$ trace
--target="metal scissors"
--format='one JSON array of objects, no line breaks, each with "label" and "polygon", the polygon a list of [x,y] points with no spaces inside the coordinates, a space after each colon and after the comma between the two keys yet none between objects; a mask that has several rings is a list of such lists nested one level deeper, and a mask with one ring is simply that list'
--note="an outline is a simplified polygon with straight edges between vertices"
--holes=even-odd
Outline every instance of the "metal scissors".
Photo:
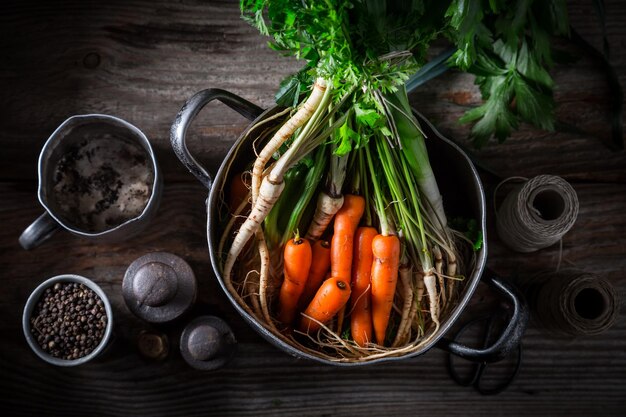
[{"label": "metal scissors", "polygon": [[[488,364],[484,362],[477,362],[473,364],[469,376],[466,378],[461,377],[457,371],[454,364],[453,355],[449,353],[447,361],[449,374],[457,384],[468,387],[472,385],[481,395],[495,395],[505,390],[515,379],[519,371],[522,360],[522,346],[520,342],[515,353],[515,362],[513,370],[505,379],[492,388],[485,388],[481,382],[487,368]],[[471,327],[482,322],[486,322],[486,328],[483,339],[483,347],[487,346],[497,326],[496,315],[489,315],[471,320],[462,326],[452,338],[455,341],[460,338],[465,331]]]}]

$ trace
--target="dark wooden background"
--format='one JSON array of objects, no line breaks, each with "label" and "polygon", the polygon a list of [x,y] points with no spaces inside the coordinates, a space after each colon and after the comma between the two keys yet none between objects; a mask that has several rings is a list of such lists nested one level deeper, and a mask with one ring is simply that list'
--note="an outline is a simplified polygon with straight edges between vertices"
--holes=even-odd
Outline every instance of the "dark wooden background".
[{"label": "dark wooden background", "polygon": [[[243,323],[215,284],[206,249],[204,201],[207,191],[177,162],[169,146],[169,126],[184,101],[197,91],[211,86],[227,89],[263,106],[270,106],[279,81],[301,64],[278,56],[266,47],[266,40],[240,20],[236,1],[67,1],[57,2],[8,1],[0,6],[0,406],[4,415],[122,416],[269,415],[278,414],[313,415],[626,415],[626,325],[623,312],[615,326],[602,335],[578,339],[550,335],[531,325],[524,339],[525,359],[517,381],[504,394],[488,398],[456,385],[447,375],[444,352],[433,350],[415,359],[355,369],[339,369],[294,359],[266,343]],[[616,286],[622,299],[626,296],[626,156],[605,147],[609,139],[609,89],[599,64],[571,41],[556,41],[557,46],[580,58],[574,63],[554,67],[558,120],[576,128],[574,133],[548,133],[524,126],[510,141],[472,153],[503,177],[559,174],[571,182],[578,193],[581,208],[577,224],[562,242],[564,263],[602,275]],[[29,252],[20,249],[17,239],[22,230],[42,212],[36,197],[36,166],[39,150],[52,131],[68,116],[96,111],[119,116],[140,127],[152,141],[165,176],[163,201],[157,217],[142,235],[118,244],[95,244],[61,232],[39,248]],[[131,316],[121,297],[121,280],[126,267],[137,257],[155,250],[171,251],[190,262],[199,280],[199,304],[194,313],[219,314],[233,326],[240,344],[236,358],[225,368],[212,374],[189,369],[175,351],[163,364],[142,360],[132,340],[146,325]],[[77,273],[94,279],[111,298],[115,314],[115,342],[105,356],[88,365],[72,369],[55,368],[40,361],[29,351],[21,331],[21,311],[30,292],[44,279],[62,273]],[[470,76],[449,72],[410,95],[413,104],[451,138],[467,144],[468,127],[457,124],[457,116],[480,101]],[[233,141],[248,123],[230,110],[217,104],[207,107],[192,128],[190,148],[214,172]],[[489,265],[500,273],[522,279],[535,271],[556,266],[557,246],[527,256],[510,252],[490,233]],[[606,1],[607,31],[612,48],[612,63],[626,86],[626,2]],[[601,31],[591,0],[570,0],[571,24],[592,44],[601,46]],[[480,288],[462,321],[491,304],[488,289]],[[498,179],[484,175],[489,197]],[[163,329],[175,341],[180,324]]]}]

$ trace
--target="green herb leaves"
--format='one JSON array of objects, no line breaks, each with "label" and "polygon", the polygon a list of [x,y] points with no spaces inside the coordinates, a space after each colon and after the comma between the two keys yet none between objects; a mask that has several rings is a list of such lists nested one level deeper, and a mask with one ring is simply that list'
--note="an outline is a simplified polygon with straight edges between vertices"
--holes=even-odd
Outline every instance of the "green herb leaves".
[{"label": "green herb leaves", "polygon": [[[454,43],[456,50],[448,60],[448,64],[475,75],[485,103],[467,112],[460,121],[474,123],[471,134],[477,146],[484,146],[492,136],[503,142],[523,121],[548,130],[552,130],[554,105],[552,97],[553,81],[547,70],[552,64],[550,35],[567,34],[568,28],[565,0],[319,0],[241,0],[242,16],[262,33],[273,37],[270,46],[275,50],[306,60],[306,64],[298,74],[283,81],[276,97],[278,105],[297,106],[301,94],[306,92],[315,77],[322,77],[333,83],[335,104],[356,87],[359,92],[349,105],[354,107],[357,123],[378,129],[386,129],[386,123],[373,123],[374,112],[384,119],[382,108],[376,105],[376,94],[394,93],[424,64],[431,42],[444,36]],[[339,147],[342,152],[351,149],[354,136],[344,128]]]},{"label": "green herb leaves", "polygon": [[477,122],[472,129],[472,135],[475,141],[476,146],[481,146],[485,144],[492,134],[501,141],[505,140],[511,133],[512,129],[517,128],[518,122],[510,107],[513,95],[511,76],[500,75],[496,76],[482,77],[477,77],[477,83],[481,83],[481,90],[484,90],[483,96],[487,98],[486,103],[467,112],[460,120],[462,122]]},{"label": "green herb leaves", "polygon": [[447,32],[458,48],[449,63],[476,75],[476,81],[486,102],[482,105],[469,111],[461,118],[461,122],[474,122],[471,135],[477,147],[484,146],[493,135],[500,141],[504,141],[521,122],[526,122],[546,130],[553,130],[554,106],[552,95],[553,81],[547,70],[552,63],[549,35],[567,33],[567,15],[563,0],[457,0],[453,0],[446,14],[450,19],[451,30]]},{"label": "green herb leaves", "polygon": [[471,134],[477,147],[484,146],[492,135],[502,143],[521,122],[527,122],[546,130],[553,130],[553,112],[554,106],[551,89],[553,84],[551,77],[529,52],[526,40],[522,41],[519,49],[513,49],[500,40],[493,43],[494,54],[481,53],[470,71],[477,74],[476,81],[486,102],[480,106],[468,111],[459,121],[464,122],[475,122]]},{"label": "green herb leaves", "polygon": [[486,44],[490,43],[491,32],[482,23],[484,17],[482,0],[453,0],[448,9],[445,16],[450,19],[449,24],[454,30],[452,36],[456,43],[458,48],[451,58],[451,62],[456,66],[466,71],[476,60],[480,44]]},{"label": "green herb leaves", "polygon": [[475,252],[481,249],[483,244],[483,235],[478,223],[475,219],[469,219],[461,217],[455,217],[450,220],[451,227],[463,233],[468,240],[472,243],[472,247]]}]

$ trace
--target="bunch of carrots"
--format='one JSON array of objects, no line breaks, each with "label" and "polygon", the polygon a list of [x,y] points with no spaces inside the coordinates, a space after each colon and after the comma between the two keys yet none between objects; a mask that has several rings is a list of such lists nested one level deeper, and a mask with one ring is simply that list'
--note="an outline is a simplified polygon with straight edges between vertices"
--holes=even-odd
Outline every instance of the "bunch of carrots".
[{"label": "bunch of carrots", "polygon": [[248,129],[244,144],[252,143],[255,159],[237,161],[247,167],[245,173],[228,172],[233,182],[225,199],[229,207],[218,252],[222,255],[222,274],[227,290],[248,313],[277,336],[300,349],[333,360],[367,360],[385,356],[406,354],[418,349],[438,332],[441,318],[454,306],[467,263],[462,234],[448,225],[442,197],[428,157],[424,135],[409,105],[405,82],[420,66],[413,52],[427,46],[425,28],[413,28],[412,16],[420,11],[410,2],[366,0],[329,2],[297,2],[278,0],[241,0],[243,16],[265,34],[275,37],[272,47],[308,60],[304,69],[283,83],[277,97],[277,107]]},{"label": "bunch of carrots", "polygon": [[[366,202],[363,196],[349,194],[344,196],[342,205],[332,219],[332,236],[328,239],[313,240],[301,237],[298,232],[284,244],[282,261],[283,274],[275,311],[275,317],[281,327],[282,334],[288,334],[294,330],[306,334],[313,334],[336,318],[336,328],[340,333],[346,313],[350,318],[349,326],[351,337],[358,346],[364,347],[369,343],[384,345],[394,300],[400,265],[400,239],[394,235],[383,235],[371,226],[359,226],[366,208]],[[246,185],[238,174],[231,183],[229,207],[236,208],[246,197]]]},{"label": "bunch of carrots", "polygon": [[288,241],[284,250],[284,280],[281,286],[278,304],[278,319],[288,329],[294,325],[298,312],[302,313],[296,324],[300,332],[307,333],[316,332],[337,315],[337,329],[341,329],[346,308],[349,305],[351,337],[359,346],[364,347],[368,343],[375,341],[380,345],[384,344],[395,293],[400,259],[400,243],[398,237],[379,234],[375,228],[368,226],[358,227],[365,208],[365,198],[355,195],[346,195],[342,207],[334,217],[334,232],[330,241],[318,240],[313,244],[297,235]]},{"label": "bunch of carrots", "polygon": [[[385,149],[386,140],[372,138],[368,144],[352,152],[350,158],[343,156],[342,169],[332,169],[333,160],[337,160],[332,143],[319,146],[311,157],[314,161],[322,154],[332,166],[323,183],[324,169],[311,168],[309,160],[293,164],[284,176],[281,193],[272,204],[266,199],[253,204],[253,167],[265,152],[255,152],[258,156],[248,172],[233,174],[227,193],[229,221],[225,228],[219,251],[225,253],[226,243],[234,237],[225,262],[224,276],[227,287],[250,314],[286,341],[298,347],[323,355],[335,349],[331,359],[348,357],[359,360],[415,349],[437,332],[441,311],[455,301],[454,281],[461,278],[458,272],[457,257],[447,256],[445,269],[441,247],[447,248],[443,233],[439,245],[427,246],[417,256],[412,240],[417,236],[436,236],[435,221],[425,221],[422,230],[402,221],[404,215],[427,216],[427,212],[418,204],[409,207],[406,202],[392,201],[394,189],[404,186],[416,187],[401,176],[395,180],[400,184],[390,185],[384,172],[386,163],[373,150],[380,146]],[[272,140],[286,133],[284,128],[294,116],[292,112],[278,111],[278,117],[270,116],[256,142],[265,147],[272,145]],[[434,265],[427,270],[419,258],[429,260],[430,252],[434,257]],[[244,234],[257,237],[235,245]],[[267,180],[268,169],[263,165],[261,183]],[[256,135],[260,128],[254,125],[248,134]],[[340,203],[327,204],[329,196]],[[277,166],[267,158],[271,170]],[[299,230],[307,230],[302,237]],[[349,188],[350,193],[340,193]]]}]

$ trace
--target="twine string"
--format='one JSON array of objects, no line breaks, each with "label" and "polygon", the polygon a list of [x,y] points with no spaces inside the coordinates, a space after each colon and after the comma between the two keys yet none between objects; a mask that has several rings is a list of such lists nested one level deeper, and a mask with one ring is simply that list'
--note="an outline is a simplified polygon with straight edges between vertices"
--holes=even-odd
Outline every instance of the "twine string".
[{"label": "twine string", "polygon": [[620,306],[618,296],[616,291],[609,281],[601,277],[576,269],[565,269],[559,272],[546,272],[538,274],[529,280],[526,284],[526,293],[536,321],[540,326],[549,331],[576,336],[594,335],[604,332],[614,324],[617,318]]},{"label": "twine string", "polygon": [[[499,183],[494,192],[494,209],[496,213],[497,231],[500,238],[507,246],[516,251],[526,253],[533,252],[552,245],[560,240],[571,228],[575,222],[578,215],[579,205],[576,193],[569,183],[560,177],[548,175],[540,175],[530,179],[522,177],[510,177]],[[517,185],[505,198],[499,209],[495,207],[496,196],[497,192],[502,185],[510,180],[525,180],[523,184]]]}]

